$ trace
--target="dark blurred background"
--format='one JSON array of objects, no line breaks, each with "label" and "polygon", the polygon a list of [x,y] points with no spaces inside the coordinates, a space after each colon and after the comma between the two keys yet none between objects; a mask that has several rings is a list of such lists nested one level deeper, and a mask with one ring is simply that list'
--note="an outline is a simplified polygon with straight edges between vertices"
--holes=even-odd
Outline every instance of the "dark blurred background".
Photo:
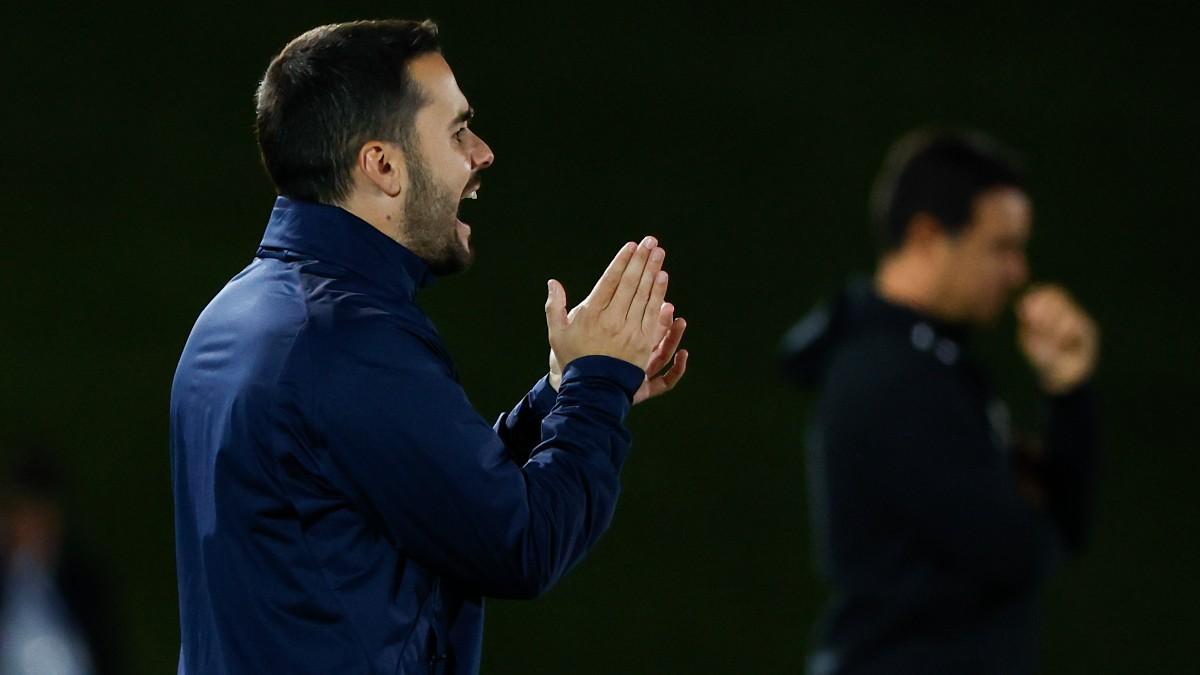
[{"label": "dark blurred background", "polygon": [[[797,673],[825,592],[812,567],[802,446],[808,399],[777,376],[773,350],[789,323],[852,272],[872,267],[865,196],[886,146],[906,129],[929,123],[965,124],[988,131],[1026,154],[1037,212],[1031,255],[1035,278],[1065,283],[1102,324],[1105,453],[1098,527],[1091,551],[1056,574],[1045,598],[1046,673],[1188,672],[1199,633],[1195,413],[1197,149],[1197,12],[1184,2],[1065,9],[1025,3],[805,8],[793,3],[581,5],[296,1],[284,3],[34,6],[9,11],[3,46],[4,177],[0,239],[0,429],[63,450],[67,527],[112,569],[131,674],[172,673],[179,650],[167,425],[168,390],[179,352],[198,311],[252,257],[274,197],[252,140],[252,94],[269,59],[289,38],[316,24],[360,18],[431,16],[442,25],[446,55],[479,115],[474,127],[498,155],[477,203],[467,204],[479,260],[470,274],[440,282],[420,297],[456,356],[468,392],[485,418],[509,407],[545,371],[544,280],[556,275],[579,300],[621,242],[653,232],[667,248],[673,299],[689,322],[690,371],[679,390],[632,413],[635,444],[615,525],[586,562],[545,598],[531,603],[492,602],[484,648],[486,673]],[[1034,421],[1037,401],[1007,320],[980,342],[1020,419]]]}]

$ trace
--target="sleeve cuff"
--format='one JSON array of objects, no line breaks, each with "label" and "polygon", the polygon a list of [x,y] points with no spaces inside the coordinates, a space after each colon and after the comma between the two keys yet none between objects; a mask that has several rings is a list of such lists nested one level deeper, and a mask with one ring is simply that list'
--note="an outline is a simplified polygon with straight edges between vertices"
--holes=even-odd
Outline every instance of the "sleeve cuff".
[{"label": "sleeve cuff", "polygon": [[[617,358],[600,355],[583,356],[570,362],[564,370],[562,381],[564,387],[570,380],[600,378],[616,383],[631,400],[645,379],[645,371],[639,367]],[[545,388],[552,391],[547,382]],[[545,377],[539,384],[540,386],[545,382]]]},{"label": "sleeve cuff", "polygon": [[529,393],[529,399],[532,412],[539,418],[545,417],[550,412],[554,405],[557,398],[557,393],[549,383],[548,376],[543,376],[533,387]]},{"label": "sleeve cuff", "polygon": [[1081,402],[1090,403],[1094,401],[1096,397],[1095,386],[1092,379],[1089,378],[1076,385],[1072,388],[1061,393],[1048,395],[1048,399],[1055,405],[1066,405],[1077,404]]}]

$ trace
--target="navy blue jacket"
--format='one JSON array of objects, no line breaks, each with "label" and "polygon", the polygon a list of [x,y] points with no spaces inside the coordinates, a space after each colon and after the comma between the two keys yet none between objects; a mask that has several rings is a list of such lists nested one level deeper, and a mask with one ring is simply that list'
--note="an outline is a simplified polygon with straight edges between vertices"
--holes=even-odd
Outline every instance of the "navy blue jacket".
[{"label": "navy blue jacket", "polygon": [[645,373],[631,364],[603,356],[584,357],[567,365],[558,394],[543,380],[493,428],[472,409],[433,325],[414,302],[414,293],[431,278],[422,259],[343,209],[279,198],[254,261],[228,283],[201,314],[180,357],[171,396],[171,434],[182,645],[178,672],[196,675],[257,674],[475,673],[479,670],[484,597],[531,598],[546,590],[584,556],[611,522],[619,490],[618,475],[631,441],[622,423]]}]

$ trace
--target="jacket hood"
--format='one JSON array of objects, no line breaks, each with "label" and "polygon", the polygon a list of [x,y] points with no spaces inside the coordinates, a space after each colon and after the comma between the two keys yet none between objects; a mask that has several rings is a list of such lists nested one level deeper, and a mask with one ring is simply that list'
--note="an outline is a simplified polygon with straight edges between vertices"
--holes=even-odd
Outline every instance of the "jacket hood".
[{"label": "jacket hood", "polygon": [[803,388],[812,388],[820,385],[829,364],[840,344],[855,334],[881,331],[894,334],[912,345],[918,351],[931,353],[947,366],[958,361],[961,346],[969,339],[969,326],[947,322],[908,307],[892,303],[878,296],[871,277],[854,277],[840,292],[820,303],[786,333],[780,347],[781,364],[784,375]]},{"label": "jacket hood", "polygon": [[843,289],[820,302],[786,332],[779,347],[782,371],[787,378],[804,388],[816,387],[820,382],[837,345],[865,319],[873,293],[869,278],[859,277],[849,282]]}]

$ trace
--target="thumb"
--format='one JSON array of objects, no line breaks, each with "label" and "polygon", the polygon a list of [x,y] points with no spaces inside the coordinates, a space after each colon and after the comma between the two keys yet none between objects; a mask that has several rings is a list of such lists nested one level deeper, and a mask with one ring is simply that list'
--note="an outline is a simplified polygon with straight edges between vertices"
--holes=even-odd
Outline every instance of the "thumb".
[{"label": "thumb", "polygon": [[556,280],[552,279],[547,282],[548,290],[548,295],[545,306],[547,326],[551,332],[556,332],[567,327],[568,323],[566,308],[566,297],[565,288]]}]

